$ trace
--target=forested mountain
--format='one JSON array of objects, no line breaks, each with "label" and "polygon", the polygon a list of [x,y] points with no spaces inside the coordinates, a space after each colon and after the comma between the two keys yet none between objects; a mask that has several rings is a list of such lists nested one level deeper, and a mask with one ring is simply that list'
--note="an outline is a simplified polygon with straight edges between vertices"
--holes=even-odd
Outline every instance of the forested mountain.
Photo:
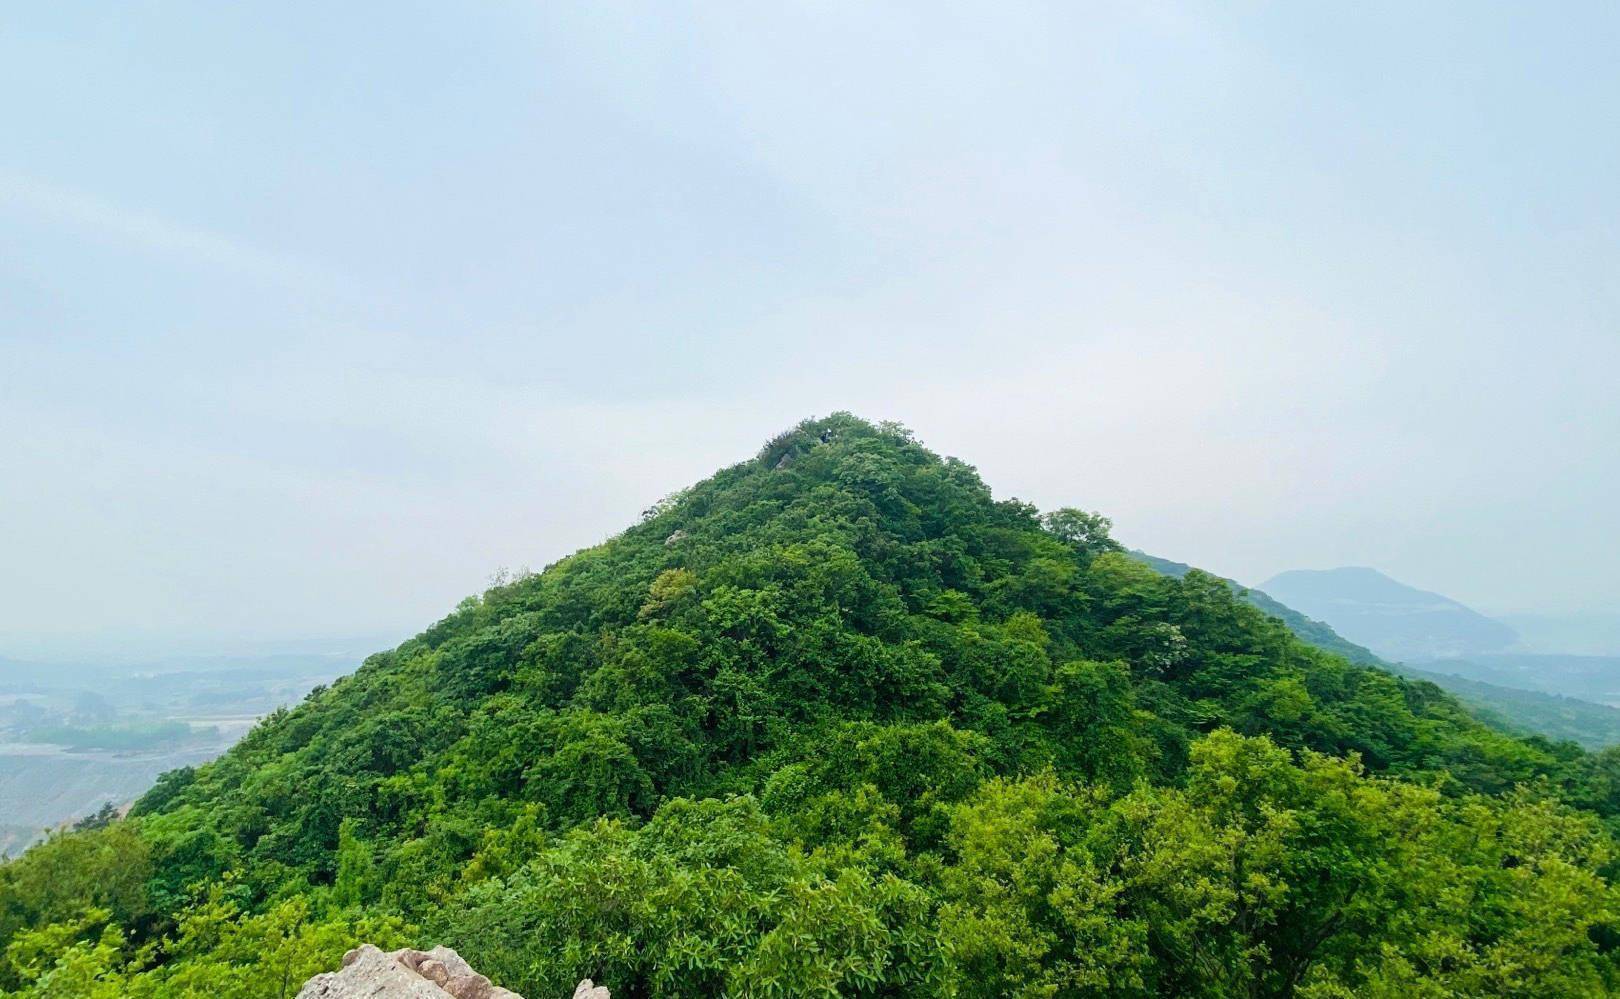
[{"label": "forested mountain", "polygon": [[218,762],[166,775],[125,820],[56,837],[0,870],[0,985],[24,996],[279,996],[357,942],[451,945],[499,983],[537,997],[586,976],[617,995],[1290,996],[1604,995],[1620,984],[1620,900],[1611,881],[1620,756],[1495,732],[1439,690],[1310,646],[1209,573],[1162,574],[1119,549],[1101,516],[996,499],[970,466],[931,454],[900,428],[840,415],[798,425],[749,459],[663,501],[619,537],[469,600],[418,636],[264,722]]},{"label": "forested mountain", "polygon": [[[1218,577],[1241,598],[1266,614],[1279,620],[1294,634],[1309,645],[1342,656],[1356,664],[1382,666],[1388,665],[1370,650],[1346,639],[1324,622],[1310,618],[1296,610],[1277,601],[1263,591],[1246,587],[1233,580]],[[1132,555],[1159,572],[1180,579],[1195,571],[1192,566],[1133,550]]]},{"label": "forested mountain", "polygon": [[1434,662],[1428,671],[1405,665],[1393,668],[1405,676],[1432,682],[1455,696],[1483,720],[1505,730],[1573,741],[1589,749],[1599,749],[1620,744],[1620,710],[1612,706],[1558,694],[1485,682],[1449,671],[1453,661]]},{"label": "forested mountain", "polygon": [[1445,596],[1405,585],[1369,567],[1344,567],[1326,570],[1295,570],[1282,573],[1259,585],[1262,591],[1311,618],[1326,622],[1338,633],[1392,661],[1418,661],[1500,651],[1513,647],[1519,640],[1513,629]]},{"label": "forested mountain", "polygon": [[[1279,620],[1302,641],[1360,664],[1380,667],[1412,679],[1429,682],[1454,695],[1482,720],[1501,730],[1575,742],[1591,750],[1620,745],[1620,709],[1610,706],[1620,688],[1612,679],[1620,676],[1620,661],[1598,657],[1545,656],[1521,654],[1478,657],[1478,661],[1450,659],[1427,662],[1428,670],[1386,662],[1367,649],[1343,638],[1324,622],[1311,619],[1262,592],[1228,579],[1224,581],[1240,598]],[[1194,569],[1190,566],[1133,550],[1132,555],[1159,572],[1181,579]],[[1504,666],[1479,665],[1500,662]]]}]

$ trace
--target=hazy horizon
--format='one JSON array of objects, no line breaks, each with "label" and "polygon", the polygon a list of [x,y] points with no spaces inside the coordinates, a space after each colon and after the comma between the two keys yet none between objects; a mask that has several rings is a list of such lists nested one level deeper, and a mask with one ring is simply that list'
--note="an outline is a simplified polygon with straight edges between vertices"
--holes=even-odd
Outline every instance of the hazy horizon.
[{"label": "hazy horizon", "polygon": [[1334,9],[1165,3],[1101,6],[686,8],[574,10],[511,3],[472,11],[294,3],[254,11],[180,3],[118,10],[21,6],[0,31],[0,427],[0,660],[352,641],[419,632],[502,568],[539,567],[623,529],[657,498],[743,458],[796,420],[837,410],[906,423],[929,448],[974,463],[998,496],[1105,512],[1124,544],[1256,585],[1282,570],[1364,564],[1492,615],[1620,615],[1620,192],[1619,9],[1595,3],[1545,10],[1452,4]]}]

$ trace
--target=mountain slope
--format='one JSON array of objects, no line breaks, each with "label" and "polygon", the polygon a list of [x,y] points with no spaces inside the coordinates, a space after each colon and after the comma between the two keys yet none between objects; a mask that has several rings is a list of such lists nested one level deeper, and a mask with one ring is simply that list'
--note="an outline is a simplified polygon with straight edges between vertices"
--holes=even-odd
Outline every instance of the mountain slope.
[{"label": "mountain slope", "polygon": [[1571,697],[1604,704],[1620,704],[1620,657],[1525,653],[1505,653],[1473,656],[1429,664],[1429,668],[1463,676],[1477,681]]},{"label": "mountain slope", "polygon": [[[1274,599],[1263,591],[1246,587],[1235,581],[1221,577],[1235,594],[1264,613],[1282,622],[1294,635],[1313,647],[1341,656],[1356,664],[1383,667],[1388,665],[1370,650],[1346,639],[1324,622],[1310,618],[1296,610]],[[1192,566],[1133,550],[1130,554],[1162,574],[1181,579],[1194,570]]]},{"label": "mountain slope", "polygon": [[[1326,623],[1314,620],[1261,592],[1228,579],[1223,581],[1242,599],[1283,623],[1297,637],[1308,645],[1342,656],[1355,663],[1382,668],[1417,681],[1431,683],[1457,698],[1483,721],[1499,730],[1560,740],[1571,740],[1592,751],[1620,744],[1620,710],[1595,701],[1584,687],[1573,695],[1548,683],[1568,680],[1564,685],[1577,686],[1584,678],[1569,657],[1517,656],[1479,657],[1488,663],[1499,659],[1519,667],[1518,672],[1481,666],[1466,660],[1445,660],[1431,664],[1432,671],[1390,664],[1368,650],[1341,637]],[[1130,554],[1160,573],[1180,579],[1193,570],[1190,566],[1133,550]],[[1531,678],[1523,666],[1527,663],[1558,666],[1563,669],[1541,669],[1538,677]],[[1490,683],[1473,674],[1483,674]]]},{"label": "mountain slope", "polygon": [[1433,663],[1430,671],[1403,665],[1397,668],[1402,675],[1433,683],[1454,696],[1487,723],[1506,731],[1540,735],[1553,740],[1571,740],[1592,751],[1620,744],[1620,708],[1557,694],[1481,681],[1451,670],[1457,661]]},{"label": "mountain slope", "polygon": [[1409,587],[1371,568],[1343,567],[1329,570],[1295,570],[1282,573],[1261,584],[1259,589],[1309,617],[1326,622],[1338,633],[1391,661],[1415,661],[1505,650],[1518,641],[1512,629],[1444,596]]},{"label": "mountain slope", "polygon": [[[50,842],[0,870],[0,941],[22,949],[0,983],[49,995],[41,970],[71,957],[125,994],[249,977],[275,954],[294,970],[330,966],[353,941],[452,945],[491,977],[524,992],[589,976],[623,995],[849,995],[1410,994],[1420,987],[1488,995],[1510,976],[1534,994],[1598,994],[1617,980],[1615,892],[1603,873],[1612,842],[1600,820],[1617,811],[1613,761],[1492,731],[1439,691],[1310,647],[1206,572],[1164,576],[1119,550],[1099,516],[996,500],[969,465],[932,455],[902,430],[841,415],[796,426],[750,459],[664,501],[619,537],[473,599],[416,637],[263,724],[218,762],[163,778],[126,823]],[[1455,898],[1470,897],[1475,918],[1459,918]]]}]

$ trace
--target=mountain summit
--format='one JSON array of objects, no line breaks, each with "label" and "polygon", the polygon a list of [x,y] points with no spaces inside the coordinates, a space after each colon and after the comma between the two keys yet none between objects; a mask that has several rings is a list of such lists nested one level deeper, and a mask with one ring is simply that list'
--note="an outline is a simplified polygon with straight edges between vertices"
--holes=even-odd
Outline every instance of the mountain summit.
[{"label": "mountain summit", "polygon": [[1279,574],[1259,586],[1265,593],[1298,611],[1327,623],[1338,633],[1393,661],[1420,661],[1504,651],[1519,641],[1512,628],[1481,614],[1452,599],[1403,584],[1374,569],[1363,567],[1343,567],[1326,570],[1294,570]]},{"label": "mountain summit", "polygon": [[[620,536],[467,600],[424,632],[262,724],[216,763],[166,775],[124,821],[55,838],[0,871],[0,984],[20,995],[275,995],[231,983],[298,981],[329,968],[359,940],[385,948],[448,944],[494,981],[532,996],[587,977],[623,996],[1100,996],[1599,995],[1619,982],[1620,902],[1607,876],[1613,843],[1602,822],[1620,812],[1617,759],[1488,730],[1441,691],[1306,645],[1222,580],[1197,570],[1166,576],[1120,548],[1100,515],[995,498],[970,465],[931,453],[902,428],[835,414],[778,434],[758,454],[658,503]],[[105,992],[64,989],[64,968]]]}]

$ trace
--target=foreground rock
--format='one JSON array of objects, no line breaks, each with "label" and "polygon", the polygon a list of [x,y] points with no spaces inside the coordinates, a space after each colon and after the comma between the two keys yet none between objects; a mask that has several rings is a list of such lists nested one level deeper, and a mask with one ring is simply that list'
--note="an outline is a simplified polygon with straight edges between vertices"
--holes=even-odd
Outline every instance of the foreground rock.
[{"label": "foreground rock", "polygon": [[[473,970],[454,950],[441,946],[429,951],[406,949],[386,953],[371,945],[363,945],[345,954],[341,971],[318,975],[310,979],[299,992],[297,999],[523,999],[518,994],[492,984],[489,979]],[[608,988],[595,986],[589,979],[580,982],[574,993],[575,999],[610,999]]]}]

